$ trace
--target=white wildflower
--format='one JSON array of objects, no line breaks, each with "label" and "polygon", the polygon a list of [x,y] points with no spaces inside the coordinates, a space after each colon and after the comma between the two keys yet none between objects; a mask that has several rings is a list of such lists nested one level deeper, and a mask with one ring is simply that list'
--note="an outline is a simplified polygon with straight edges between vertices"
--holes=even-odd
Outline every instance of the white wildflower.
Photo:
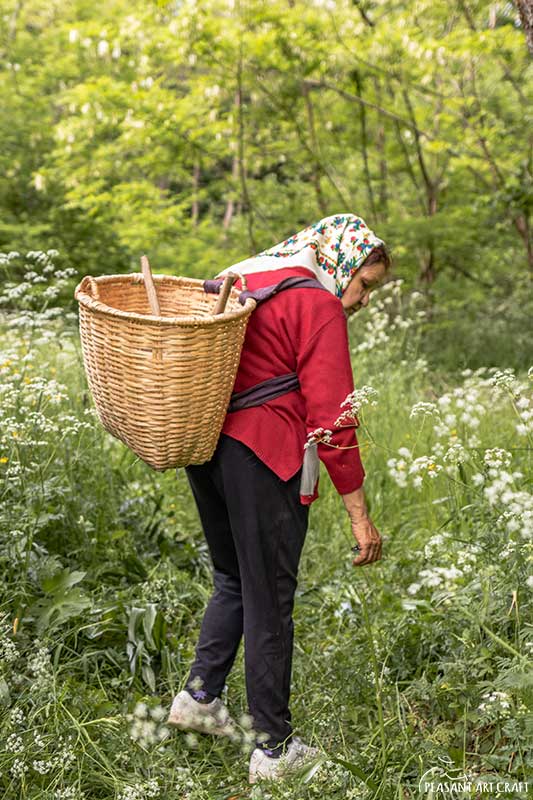
[{"label": "white wildflower", "polygon": [[25,720],[25,715],[21,708],[16,707],[11,710],[10,715],[10,721],[12,725],[22,725]]},{"label": "white wildflower", "polygon": [[16,733],[11,733],[8,737],[5,743],[5,749],[7,752],[18,753],[22,752],[24,750],[24,746],[22,738]]},{"label": "white wildflower", "polygon": [[511,368],[509,368],[502,370],[496,370],[490,379],[490,385],[496,388],[514,391],[516,384],[516,379],[514,372]]},{"label": "white wildflower", "polygon": [[37,772],[42,775],[46,775],[53,769],[54,765],[54,761],[34,760],[32,763],[32,768]]},{"label": "white wildflower", "polygon": [[494,448],[490,449],[487,449],[484,454],[484,461],[487,466],[498,469],[502,467],[508,467],[511,463],[512,458],[509,452],[500,448]]},{"label": "white wildflower", "polygon": [[412,408],[410,414],[410,419],[418,416],[424,417],[431,416],[438,416],[440,412],[436,404],[432,402],[417,402]]},{"label": "white wildflower", "polygon": [[16,659],[18,655],[16,644],[9,638],[6,636],[0,639],[0,662],[4,662],[7,664],[13,663]]},{"label": "white wildflower", "polygon": [[332,430],[326,429],[320,427],[307,434],[307,441],[304,445],[304,450],[315,444],[320,443],[318,442],[330,443],[332,438]]},{"label": "white wildflower", "polygon": [[377,399],[378,392],[372,386],[366,385],[351,392],[340,405],[341,408],[348,406],[347,410],[341,413],[334,425],[341,425],[356,419],[364,405],[377,406]]},{"label": "white wildflower", "polygon": [[55,790],[54,796],[54,800],[85,800],[85,794],[78,789],[78,788],[74,786],[69,787],[61,788]]},{"label": "white wildflower", "polygon": [[105,40],[103,39],[98,42],[97,49],[97,53],[99,57],[104,57],[108,54],[109,50],[109,43]]},{"label": "white wildflower", "polygon": [[21,779],[29,769],[28,765],[23,761],[17,757],[14,761],[9,771],[14,778]]},{"label": "white wildflower", "polygon": [[505,692],[497,691],[492,692],[488,692],[482,695],[482,701],[478,707],[479,711],[490,717],[503,717],[505,718],[510,716],[511,702],[511,696]]},{"label": "white wildflower", "polygon": [[468,456],[466,451],[463,446],[459,443],[455,443],[449,447],[444,456],[444,460],[447,464],[454,465],[462,464],[467,460]]},{"label": "white wildflower", "polygon": [[150,709],[145,702],[138,702],[135,707],[132,713],[127,715],[127,719],[132,723],[130,729],[130,737],[145,749],[164,740],[170,732],[166,726],[161,724],[161,720],[167,715],[163,711],[161,705]]}]

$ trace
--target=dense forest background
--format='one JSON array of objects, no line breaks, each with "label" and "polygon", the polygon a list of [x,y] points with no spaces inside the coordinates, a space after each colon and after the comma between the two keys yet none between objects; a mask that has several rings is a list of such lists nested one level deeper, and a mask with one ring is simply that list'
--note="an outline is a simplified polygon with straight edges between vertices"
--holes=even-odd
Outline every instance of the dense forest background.
[{"label": "dense forest background", "polygon": [[[533,1],[485,2],[478,0],[216,0],[173,2],[130,0],[0,0],[0,568],[0,796],[6,800],[433,800],[442,797],[524,799],[533,769],[533,379],[532,110]],[[249,786],[248,759],[253,747],[242,646],[222,695],[241,731],[238,741],[170,729],[165,720],[173,698],[186,681],[212,585],[212,562],[184,469],[156,472],[102,427],[87,382],[73,289],[85,274],[140,272],[140,256],[146,252],[155,272],[205,277],[336,212],[359,214],[391,248],[393,276],[347,324],[360,420],[358,431],[369,512],[383,539],[383,559],[354,570],[352,529],[341,499],[321,464],[320,500],[312,505],[296,595],[291,704],[295,731],[322,753],[317,771],[271,787]],[[471,780],[472,789],[429,789],[426,780]]]},{"label": "dense forest background", "polygon": [[528,3],[426,0],[297,1],[223,0],[168,2],[61,0],[2,1],[1,52],[0,250],[55,249],[80,275],[138,271],[140,254],[148,253],[155,271],[209,277],[225,266],[269,246],[322,217],[339,212],[358,213],[391,246],[396,275],[426,292],[434,310],[427,345],[447,369],[490,363],[521,368],[531,364],[530,326],[533,249],[531,225],[533,148],[531,58],[527,43]]}]

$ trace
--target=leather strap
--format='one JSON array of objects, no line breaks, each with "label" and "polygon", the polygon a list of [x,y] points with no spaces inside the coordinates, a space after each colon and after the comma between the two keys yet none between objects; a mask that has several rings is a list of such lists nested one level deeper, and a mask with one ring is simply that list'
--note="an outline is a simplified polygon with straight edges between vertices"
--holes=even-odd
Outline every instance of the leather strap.
[{"label": "leather strap", "polygon": [[293,372],[282,375],[273,377],[252,386],[243,391],[232,394],[228,408],[228,413],[251,407],[260,405],[289,392],[298,390],[300,386],[297,374]]},{"label": "leather strap", "polygon": [[[253,298],[258,305],[264,302],[285,289],[292,288],[319,288],[328,291],[317,279],[309,278],[302,276],[293,276],[285,279],[276,284],[252,290],[246,290],[241,292],[239,296],[239,301],[243,306],[248,298]],[[218,294],[223,283],[223,279],[213,279],[203,281],[204,291]]]}]

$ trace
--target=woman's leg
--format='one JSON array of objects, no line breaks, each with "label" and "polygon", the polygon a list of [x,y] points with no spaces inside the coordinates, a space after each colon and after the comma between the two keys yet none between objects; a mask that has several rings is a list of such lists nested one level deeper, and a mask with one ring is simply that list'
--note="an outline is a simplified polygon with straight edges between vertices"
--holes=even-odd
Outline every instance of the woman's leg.
[{"label": "woman's leg", "polygon": [[248,703],[256,732],[268,734],[268,746],[274,747],[290,737],[292,733],[289,705],[293,644],[293,626],[292,615],[299,562],[307,529],[309,508],[300,503],[299,494],[300,472],[286,482],[277,477],[251,450],[241,443],[223,435],[219,455],[225,499],[239,563],[244,611],[244,636],[246,683]]},{"label": "woman's leg", "polygon": [[234,662],[243,631],[243,610],[238,562],[226,507],[217,487],[217,479],[213,472],[213,460],[205,464],[186,467],[186,472],[198,510],[214,567],[214,590],[204,614],[194,660],[187,681],[187,686],[198,699],[205,699],[204,691],[213,696],[219,696]]}]

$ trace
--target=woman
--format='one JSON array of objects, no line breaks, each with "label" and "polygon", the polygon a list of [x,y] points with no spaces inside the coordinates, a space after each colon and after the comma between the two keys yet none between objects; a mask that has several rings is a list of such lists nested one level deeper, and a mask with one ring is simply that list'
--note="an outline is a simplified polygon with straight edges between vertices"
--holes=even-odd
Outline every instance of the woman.
[{"label": "woman", "polygon": [[[361,552],[352,562],[357,567],[381,559],[381,539],[367,512],[363,487],[364,474],[355,431],[356,421],[350,426],[334,424],[342,412],[341,404],[354,389],[346,321],[351,314],[368,305],[370,293],[384,278],[391,262],[384,244],[358,216],[345,214],[325,218],[270,249],[221,271],[218,278],[230,271],[246,275],[249,291],[284,283],[285,289],[256,307],[249,321],[231,403],[213,459],[206,463],[185,468],[210,551],[214,569],[214,591],[204,615],[194,661],[184,690],[175,697],[168,722],[180,727],[234,737],[236,728],[220,696],[243,634],[247,698],[257,742],[248,766],[250,783],[261,777],[273,778],[318,752],[293,734],[289,704],[293,642],[292,616],[299,561],[307,530],[309,505],[318,498],[318,458],[324,463],[350,517],[353,533]],[[322,441],[313,445],[309,435],[320,428],[332,431],[330,445]],[[264,391],[279,380],[284,384],[265,396]],[[250,397],[250,388],[259,385],[263,392]]]}]

